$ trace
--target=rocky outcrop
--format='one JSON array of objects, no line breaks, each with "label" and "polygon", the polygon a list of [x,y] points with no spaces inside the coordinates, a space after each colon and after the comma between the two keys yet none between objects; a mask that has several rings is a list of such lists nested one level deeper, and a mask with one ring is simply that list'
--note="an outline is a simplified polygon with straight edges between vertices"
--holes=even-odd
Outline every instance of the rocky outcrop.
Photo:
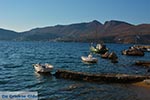
[{"label": "rocky outcrop", "polygon": [[102,53],[101,58],[107,59],[109,55],[109,52],[107,52],[103,54]]},{"label": "rocky outcrop", "polygon": [[144,52],[150,52],[150,45],[135,45],[130,48],[135,48]]},{"label": "rocky outcrop", "polygon": [[150,61],[137,61],[136,60],[135,65],[141,66],[145,66],[150,67]]},{"label": "rocky outcrop", "polygon": [[55,74],[56,78],[61,78],[75,80],[83,81],[98,82],[104,82],[119,83],[131,83],[138,82],[142,81],[146,79],[150,79],[150,76],[133,75],[121,74],[92,74],[81,72],[77,72],[65,70],[57,70]]},{"label": "rocky outcrop", "polygon": [[118,63],[118,55],[117,57],[116,53],[112,52],[111,53],[107,52],[106,53],[101,55],[101,58],[108,59],[110,59],[112,63]]},{"label": "rocky outcrop", "polygon": [[144,52],[140,50],[136,49],[129,49],[127,50],[123,50],[122,53],[123,55],[136,56],[144,56]]},{"label": "rocky outcrop", "polygon": [[118,59],[117,55],[113,52],[109,54],[111,55],[108,56],[108,59]]},{"label": "rocky outcrop", "polygon": [[133,85],[140,86],[141,87],[150,88],[150,79],[146,79],[141,82],[133,83]]}]

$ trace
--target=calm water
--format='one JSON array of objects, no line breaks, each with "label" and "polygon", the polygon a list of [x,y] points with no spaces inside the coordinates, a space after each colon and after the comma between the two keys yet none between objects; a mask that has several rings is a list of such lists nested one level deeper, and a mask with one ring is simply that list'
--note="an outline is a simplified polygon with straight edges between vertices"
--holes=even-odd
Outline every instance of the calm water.
[{"label": "calm water", "polygon": [[150,56],[150,53],[146,53],[145,57],[130,57],[121,55],[121,50],[128,48],[128,47],[132,45],[114,44],[106,44],[108,48],[112,51],[116,52],[119,57],[119,63],[113,64],[108,60],[99,58],[99,55],[93,55],[99,59],[98,64],[86,64],[81,61],[80,57],[89,55],[89,43],[65,43],[43,42],[0,42],[0,91],[38,91],[39,99],[62,100],[94,100],[92,99],[99,100],[143,100],[150,99],[150,96],[148,97],[145,96],[143,97],[137,95],[142,91],[142,93],[146,93],[150,92],[149,89],[139,87],[128,84],[116,84],[96,83],[92,83],[76,81],[60,79],[56,79],[53,75],[42,75],[35,72],[32,64],[41,62],[42,63],[49,63],[53,64],[55,68],[52,74],[58,69],[67,69],[71,70],[78,71],[93,73],[117,73],[140,74],[145,74],[146,68],[134,66],[133,63],[137,60],[149,60]]}]

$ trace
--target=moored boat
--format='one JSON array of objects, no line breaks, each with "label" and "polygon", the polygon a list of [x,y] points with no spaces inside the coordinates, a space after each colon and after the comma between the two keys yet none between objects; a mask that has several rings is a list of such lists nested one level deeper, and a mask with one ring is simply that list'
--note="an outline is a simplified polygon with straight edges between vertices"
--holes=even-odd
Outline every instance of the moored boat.
[{"label": "moored boat", "polygon": [[81,57],[82,61],[90,63],[97,63],[98,59],[91,56],[93,55],[89,54],[88,57],[82,56]]},{"label": "moored boat", "polygon": [[33,64],[33,68],[34,67],[36,72],[41,73],[51,72],[53,68],[53,65],[47,64],[48,63],[44,64]]},{"label": "moored boat", "polygon": [[91,46],[90,49],[90,51],[97,53],[101,52],[93,46]]},{"label": "moored boat", "polygon": [[103,54],[107,52],[108,51],[108,47],[107,49],[106,46],[102,44],[97,44],[96,47],[92,46],[90,47],[90,51],[96,53]]},{"label": "moored boat", "polygon": [[150,48],[148,48],[147,51],[150,52]]}]

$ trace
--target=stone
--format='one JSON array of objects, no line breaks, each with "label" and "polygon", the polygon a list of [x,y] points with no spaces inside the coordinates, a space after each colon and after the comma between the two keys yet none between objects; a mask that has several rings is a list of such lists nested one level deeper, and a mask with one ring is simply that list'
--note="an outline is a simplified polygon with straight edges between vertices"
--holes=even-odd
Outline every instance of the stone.
[{"label": "stone", "polygon": [[82,81],[97,82],[101,82],[116,83],[131,83],[138,82],[142,81],[146,79],[150,79],[150,76],[139,75],[135,75],[121,74],[91,74],[82,72],[78,72],[66,70],[57,70],[55,74],[56,78],[61,78],[75,80]]}]

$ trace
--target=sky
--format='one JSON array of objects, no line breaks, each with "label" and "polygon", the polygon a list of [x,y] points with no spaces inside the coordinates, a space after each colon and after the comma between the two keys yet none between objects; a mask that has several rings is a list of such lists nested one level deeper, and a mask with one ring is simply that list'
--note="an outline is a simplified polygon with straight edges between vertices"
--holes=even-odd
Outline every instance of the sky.
[{"label": "sky", "polygon": [[30,30],[30,29],[38,27],[42,27],[58,25],[65,25],[74,23],[89,22],[94,20],[98,20],[99,22],[104,23],[105,21],[116,20],[125,21],[129,23],[137,25],[143,23],[150,23],[150,0],[0,0],[0,28],[2,28],[12,30],[19,32]]}]

